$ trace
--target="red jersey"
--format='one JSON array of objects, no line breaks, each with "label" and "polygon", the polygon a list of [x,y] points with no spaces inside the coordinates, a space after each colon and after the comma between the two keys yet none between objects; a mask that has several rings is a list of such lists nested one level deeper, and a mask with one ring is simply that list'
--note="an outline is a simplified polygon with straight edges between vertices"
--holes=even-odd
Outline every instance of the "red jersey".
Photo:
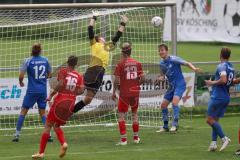
[{"label": "red jersey", "polygon": [[123,97],[130,96],[139,96],[140,89],[140,85],[139,78],[143,73],[142,67],[141,63],[132,58],[124,58],[124,59],[120,61],[121,62],[117,64],[114,75],[120,77],[120,96],[125,96]]},{"label": "red jersey", "polygon": [[69,68],[63,68],[59,70],[57,79],[59,80],[57,81],[63,80],[63,86],[59,89],[58,93],[68,94],[72,95],[76,95],[76,88],[77,88],[84,85],[83,82],[83,76],[74,70],[73,70]]}]

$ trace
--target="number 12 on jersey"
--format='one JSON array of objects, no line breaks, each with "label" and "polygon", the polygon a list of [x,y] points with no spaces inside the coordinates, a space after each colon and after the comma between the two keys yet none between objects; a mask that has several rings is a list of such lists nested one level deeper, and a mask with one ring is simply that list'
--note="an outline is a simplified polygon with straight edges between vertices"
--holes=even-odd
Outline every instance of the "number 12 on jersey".
[{"label": "number 12 on jersey", "polygon": [[46,69],[44,65],[39,65],[41,66],[34,66],[33,68],[35,72],[35,79],[44,79],[46,77],[45,74]]}]

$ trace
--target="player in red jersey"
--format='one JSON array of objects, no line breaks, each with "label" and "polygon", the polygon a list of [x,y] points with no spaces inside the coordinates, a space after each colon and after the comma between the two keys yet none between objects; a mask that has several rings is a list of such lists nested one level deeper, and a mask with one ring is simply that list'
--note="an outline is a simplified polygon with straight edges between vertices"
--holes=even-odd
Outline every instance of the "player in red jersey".
[{"label": "player in red jersey", "polygon": [[58,78],[58,83],[55,88],[50,94],[50,95],[47,99],[47,101],[52,101],[50,100],[54,97],[53,103],[50,106],[50,110],[47,117],[46,125],[41,137],[40,146],[39,152],[33,155],[32,156],[33,159],[39,159],[44,158],[44,152],[46,147],[47,141],[50,135],[50,131],[52,127],[53,128],[61,145],[61,149],[60,152],[59,157],[63,157],[65,154],[68,146],[64,137],[64,133],[60,126],[65,125],[66,122],[70,117],[73,113],[74,103],[75,105],[76,95],[83,94],[83,77],[76,71],[74,69],[77,64],[78,60],[78,58],[74,56],[70,56],[67,61],[68,65],[68,66],[59,70],[57,80]]},{"label": "player in red jersey", "polygon": [[137,113],[139,101],[140,86],[143,81],[144,81],[144,77],[141,63],[130,57],[131,53],[131,44],[127,42],[122,44],[122,57],[121,62],[117,64],[114,75],[115,75],[114,85],[112,97],[114,101],[116,98],[116,90],[120,84],[120,90],[118,102],[118,121],[121,138],[120,142],[116,145],[126,145],[127,143],[126,129],[125,118],[124,120],[125,115],[128,111],[129,106],[131,106],[132,114],[132,127],[134,134],[134,138],[133,136],[134,143],[139,143],[140,139],[138,135],[139,129],[138,117]]}]

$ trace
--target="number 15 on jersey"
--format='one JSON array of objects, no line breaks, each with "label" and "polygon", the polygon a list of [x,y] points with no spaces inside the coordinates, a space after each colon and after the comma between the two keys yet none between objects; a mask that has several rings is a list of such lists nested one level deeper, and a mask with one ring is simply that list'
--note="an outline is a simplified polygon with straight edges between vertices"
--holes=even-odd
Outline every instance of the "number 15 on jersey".
[{"label": "number 15 on jersey", "polygon": [[137,79],[138,75],[137,74],[137,67],[135,66],[127,66],[125,69],[126,73],[127,71],[126,75],[126,79],[129,80],[133,79]]}]

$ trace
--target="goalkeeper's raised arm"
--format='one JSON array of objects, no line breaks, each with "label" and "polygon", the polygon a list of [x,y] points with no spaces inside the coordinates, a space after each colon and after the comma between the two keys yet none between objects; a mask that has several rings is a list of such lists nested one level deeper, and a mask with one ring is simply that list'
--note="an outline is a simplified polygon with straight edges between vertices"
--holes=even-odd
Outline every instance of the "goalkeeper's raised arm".
[{"label": "goalkeeper's raised arm", "polygon": [[[105,45],[106,41],[105,41],[104,37],[100,36],[96,36],[94,32],[94,27],[96,21],[97,21],[99,14],[100,16],[99,12],[93,11],[93,15],[91,19],[90,20],[88,28],[88,33],[89,39],[91,43],[91,45],[95,44],[97,42],[101,43]],[[123,15],[120,16],[121,19],[119,27],[115,35],[112,39],[112,41],[111,39],[113,45],[115,45],[119,40],[122,35],[123,31],[124,32],[126,24],[128,21],[128,20],[127,16]]]},{"label": "goalkeeper's raised arm", "polygon": [[119,40],[122,35],[123,31],[124,32],[127,21],[128,23],[128,18],[124,15],[122,15],[121,18],[121,20],[118,30],[112,40],[113,44],[115,45]]},{"label": "goalkeeper's raised arm", "polygon": [[97,12],[92,11],[93,13],[92,19],[91,17],[88,28],[88,31],[89,39],[91,43],[91,45],[95,43],[96,43],[94,29],[93,31],[93,26],[94,26],[97,19],[97,16],[99,16],[99,13]]}]

